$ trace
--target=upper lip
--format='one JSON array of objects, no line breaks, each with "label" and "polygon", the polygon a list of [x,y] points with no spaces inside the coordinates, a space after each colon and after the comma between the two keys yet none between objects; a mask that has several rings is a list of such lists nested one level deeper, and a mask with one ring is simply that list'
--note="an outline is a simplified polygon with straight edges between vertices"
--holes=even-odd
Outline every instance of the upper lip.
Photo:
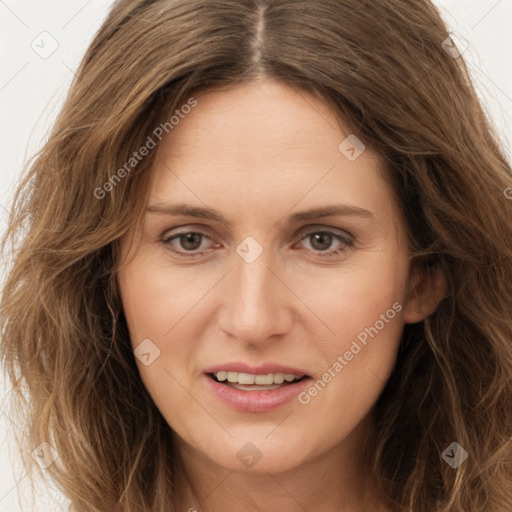
[{"label": "upper lip", "polygon": [[308,376],[307,372],[301,369],[270,362],[263,363],[259,365],[253,365],[243,362],[226,362],[228,363],[219,364],[211,367],[205,370],[205,373],[209,374],[221,371],[227,371],[252,374],[257,375],[263,375],[275,373],[279,373],[299,375],[303,375]]}]

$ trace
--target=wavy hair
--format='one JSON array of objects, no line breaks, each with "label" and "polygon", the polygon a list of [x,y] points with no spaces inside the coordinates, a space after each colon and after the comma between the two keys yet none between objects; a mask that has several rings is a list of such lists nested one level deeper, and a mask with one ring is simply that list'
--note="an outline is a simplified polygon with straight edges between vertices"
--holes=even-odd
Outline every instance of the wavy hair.
[{"label": "wavy hair", "polygon": [[[480,104],[464,60],[442,47],[450,33],[430,0],[153,0],[120,0],[115,3],[82,60],[66,100],[46,143],[27,165],[12,202],[10,221],[1,245],[9,265],[0,305],[1,358],[13,387],[13,407],[27,427],[18,440],[24,463],[31,473],[36,465],[29,453],[45,441],[60,455],[46,470],[69,499],[73,512],[172,512],[175,476],[180,467],[167,424],[153,403],[138,374],[115,281],[120,262],[119,240],[127,231],[142,224],[156,150],[133,162],[134,154],[162,126],[169,130],[171,116],[200,92],[269,77],[323,99],[356,136],[382,154],[406,221],[411,251],[427,272],[443,271],[448,291],[434,313],[421,323],[405,326],[394,371],[373,410],[373,430],[364,451],[387,502],[396,512],[510,512],[512,503],[512,204],[504,192],[512,186],[512,171],[494,127]],[[455,440],[470,454],[456,470],[443,461],[442,452]]]}]

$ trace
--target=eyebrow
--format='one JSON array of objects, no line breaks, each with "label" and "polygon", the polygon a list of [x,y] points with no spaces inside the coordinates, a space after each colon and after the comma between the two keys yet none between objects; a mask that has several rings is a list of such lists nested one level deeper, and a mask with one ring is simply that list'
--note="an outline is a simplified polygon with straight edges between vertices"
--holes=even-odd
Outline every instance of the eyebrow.
[{"label": "eyebrow", "polygon": [[[182,203],[176,204],[160,203],[156,203],[148,206],[146,211],[150,213],[164,214],[170,216],[177,216],[181,215],[220,222],[228,226],[231,224],[216,210],[210,208],[198,207]],[[374,214],[368,210],[358,207],[350,205],[330,205],[322,207],[309,209],[292,215],[288,218],[288,223],[295,223],[331,216],[356,216],[370,219],[374,219]]]}]

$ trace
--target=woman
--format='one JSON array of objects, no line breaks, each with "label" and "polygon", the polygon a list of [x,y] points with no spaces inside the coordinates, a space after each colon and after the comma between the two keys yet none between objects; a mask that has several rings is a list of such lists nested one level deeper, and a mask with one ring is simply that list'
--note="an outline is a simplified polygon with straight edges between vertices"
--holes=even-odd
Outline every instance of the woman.
[{"label": "woman", "polygon": [[430,1],[172,1],[118,0],[88,50],[53,132],[19,187],[4,248],[12,241],[12,264],[1,299],[2,355],[20,403],[29,396],[28,440],[19,440],[29,468],[34,460],[60,484],[75,511],[262,510],[312,511],[497,512],[511,510],[512,398],[512,225],[505,191],[512,185],[512,170],[479,103],[460,54],[454,51],[444,24]]}]

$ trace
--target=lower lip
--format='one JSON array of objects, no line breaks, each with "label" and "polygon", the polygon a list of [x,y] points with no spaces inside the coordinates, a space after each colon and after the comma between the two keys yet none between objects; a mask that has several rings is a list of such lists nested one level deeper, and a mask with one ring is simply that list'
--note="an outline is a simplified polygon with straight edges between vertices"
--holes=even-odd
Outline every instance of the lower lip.
[{"label": "lower lip", "polygon": [[276,389],[264,391],[247,391],[236,389],[216,381],[208,375],[204,375],[210,388],[218,399],[223,403],[238,411],[247,412],[268,412],[279,408],[292,401],[309,384],[310,378],[305,378],[297,383],[288,384]]}]

